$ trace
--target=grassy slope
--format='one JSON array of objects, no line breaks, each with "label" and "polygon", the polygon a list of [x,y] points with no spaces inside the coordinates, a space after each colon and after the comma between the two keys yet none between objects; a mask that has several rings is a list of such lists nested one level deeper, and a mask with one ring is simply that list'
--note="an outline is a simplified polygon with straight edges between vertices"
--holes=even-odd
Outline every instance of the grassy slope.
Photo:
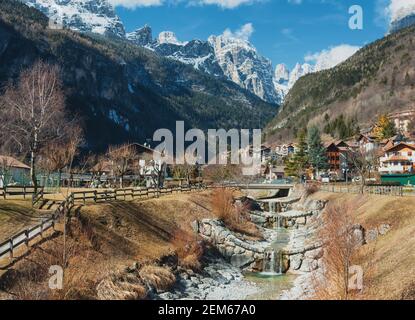
[{"label": "grassy slope", "polygon": [[[391,225],[391,229],[386,235],[378,237],[378,240],[362,247],[359,253],[358,262],[364,265],[372,264],[374,266],[364,280],[366,283],[364,298],[371,299],[401,299],[402,295],[404,291],[414,287],[415,283],[415,197],[407,197],[403,198],[371,195],[362,197],[363,204],[357,210],[357,219],[363,226],[366,230],[375,228],[384,223]],[[358,200],[360,196],[345,194],[333,194],[320,192],[312,196],[315,198],[336,201]]]},{"label": "grassy slope", "polygon": [[207,192],[201,194],[173,195],[144,201],[118,202],[82,207],[81,216],[87,218],[93,227],[98,240],[102,245],[103,250],[138,261],[157,259],[173,248],[171,241],[176,231],[181,230],[191,231],[191,221],[212,216],[205,208],[210,205]]},{"label": "grassy slope", "polygon": [[0,200],[0,242],[8,238],[14,234],[27,227],[35,224],[39,222],[38,218],[40,214],[41,215],[45,215],[46,211],[33,210],[31,200]]},{"label": "grassy slope", "polygon": [[[185,233],[191,231],[190,221],[211,216],[208,209],[209,205],[209,192],[194,194],[180,194],[142,201],[122,201],[93,205],[81,206],[78,212],[81,220],[73,219],[70,226],[67,230],[66,246],[66,258],[68,262],[68,266],[65,272],[67,293],[70,299],[75,298],[95,297],[95,289],[98,283],[110,273],[118,270],[122,270],[136,262],[150,264],[175,249],[175,243],[173,237],[178,229]],[[9,294],[17,292],[19,297],[34,299],[50,298],[47,285],[48,275],[48,269],[50,265],[62,265],[63,241],[63,227],[61,223],[56,226],[57,231],[49,235],[48,240],[31,247],[30,253],[18,261],[4,274],[0,271],[0,299],[9,299],[14,296]],[[31,279],[24,282],[18,279]],[[33,278],[38,279],[34,284]],[[79,291],[81,295],[77,297]]]}]

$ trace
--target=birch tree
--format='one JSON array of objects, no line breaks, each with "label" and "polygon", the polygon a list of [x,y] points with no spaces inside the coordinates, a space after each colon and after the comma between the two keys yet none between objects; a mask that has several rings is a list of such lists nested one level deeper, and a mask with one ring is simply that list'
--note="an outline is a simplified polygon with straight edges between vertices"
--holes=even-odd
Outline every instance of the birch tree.
[{"label": "birch tree", "polygon": [[36,162],[40,149],[46,144],[64,135],[65,114],[64,112],[65,102],[60,75],[59,68],[40,61],[31,68],[22,72],[18,80],[17,84],[11,84],[6,88],[5,93],[1,99],[0,109],[0,121],[3,125],[1,134],[3,135],[2,140],[6,143],[12,144],[20,152],[29,154],[30,162],[30,175],[33,185],[37,190],[36,167]]}]

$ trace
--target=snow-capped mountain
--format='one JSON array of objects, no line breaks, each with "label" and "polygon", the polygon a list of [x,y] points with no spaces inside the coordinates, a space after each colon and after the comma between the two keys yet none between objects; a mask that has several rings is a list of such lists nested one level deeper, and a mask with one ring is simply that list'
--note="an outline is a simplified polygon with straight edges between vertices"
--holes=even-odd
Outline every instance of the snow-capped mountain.
[{"label": "snow-capped mountain", "polygon": [[24,3],[39,10],[48,16],[56,24],[65,26],[73,30],[83,32],[89,32],[107,35],[114,35],[120,37],[125,37],[125,32],[123,24],[119,18],[115,13],[115,11],[111,4],[106,0],[20,0]]},{"label": "snow-capped mountain", "polygon": [[290,72],[288,68],[283,64],[277,65],[275,70],[274,77],[274,86],[277,93],[281,96],[283,100],[298,79],[307,74],[317,71],[312,65],[306,63],[302,64],[297,63],[293,70]]},{"label": "snow-capped mountain", "polygon": [[44,13],[55,23],[80,32],[89,32],[120,37],[126,39],[136,45],[148,48],[166,57],[191,65],[196,69],[217,77],[223,77],[250,91],[264,100],[271,103],[281,104],[289,90],[300,76],[313,71],[311,65],[297,65],[291,73],[282,65],[278,65],[275,71],[270,60],[260,55],[255,48],[249,41],[229,32],[216,36],[210,36],[207,41],[193,40],[186,42],[180,41],[172,31],[163,31],[157,37],[153,37],[151,27],[147,25],[132,32],[126,33],[122,22],[116,14],[114,9],[108,0],[20,0],[26,4],[36,8]]},{"label": "snow-capped mountain", "polygon": [[153,41],[152,34],[152,30],[150,26],[146,25],[145,26],[134,31],[126,34],[126,38],[130,41],[139,46],[145,46],[150,45]]},{"label": "snow-capped mountain", "polygon": [[276,92],[273,83],[273,75],[272,64],[270,60],[259,55],[255,47],[246,40],[228,35],[223,34],[219,36],[210,36],[208,40],[209,44],[213,47],[216,58],[223,72],[226,77],[242,87],[252,92],[266,101],[273,103],[281,103],[281,98]]},{"label": "snow-capped mountain", "polygon": [[184,42],[180,42],[177,38],[174,32],[168,31],[164,31],[159,34],[157,42],[159,43],[157,44],[171,44],[181,46],[187,44]]}]

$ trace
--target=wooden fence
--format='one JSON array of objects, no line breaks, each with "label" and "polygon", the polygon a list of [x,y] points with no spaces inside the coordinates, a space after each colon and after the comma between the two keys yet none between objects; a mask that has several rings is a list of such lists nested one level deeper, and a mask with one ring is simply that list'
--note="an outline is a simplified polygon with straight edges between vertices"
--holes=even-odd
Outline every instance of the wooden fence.
[{"label": "wooden fence", "polygon": [[[4,198],[5,199],[9,197],[16,196],[23,196],[24,200],[27,197],[32,197],[36,194],[35,192],[35,188],[32,186],[6,186],[2,188],[0,188],[0,197]],[[38,193],[42,192],[43,194],[43,187],[38,187]]]},{"label": "wooden fence", "polygon": [[[371,185],[367,185],[363,187],[363,194],[387,195],[392,196],[398,196],[402,197],[404,194],[402,186],[393,186]],[[362,194],[362,186],[358,185],[322,184],[320,184],[319,187],[321,191],[331,192],[336,193],[343,193]]]},{"label": "wooden fence", "polygon": [[66,199],[61,202],[50,217],[46,218],[41,218],[41,222],[20,232],[6,240],[0,243],[0,259],[8,254],[11,260],[14,258],[14,251],[24,244],[28,247],[30,241],[38,237],[42,238],[44,233],[55,226],[56,221],[66,214],[78,203],[86,204],[88,201],[96,203],[119,200],[123,201],[128,199],[143,199],[154,198],[169,194],[196,191],[207,189],[204,185],[200,185],[183,186],[167,188],[128,188],[105,190],[90,190],[73,192],[68,195]]}]

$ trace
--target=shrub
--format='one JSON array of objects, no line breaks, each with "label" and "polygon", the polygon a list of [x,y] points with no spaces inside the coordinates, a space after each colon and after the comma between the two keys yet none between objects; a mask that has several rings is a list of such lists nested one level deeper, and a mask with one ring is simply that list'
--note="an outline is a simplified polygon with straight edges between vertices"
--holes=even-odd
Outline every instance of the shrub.
[{"label": "shrub", "polygon": [[201,267],[201,263],[200,261],[203,255],[204,250],[202,241],[201,243],[196,235],[182,229],[178,229],[175,233],[172,240],[172,244],[174,245],[178,258],[178,264],[182,267],[187,269],[191,269],[195,271],[200,271]]},{"label": "shrub", "polygon": [[98,299],[103,300],[133,300],[144,299],[147,295],[147,291],[142,283],[140,278],[136,275],[131,273],[115,272],[107,277],[98,284],[97,289],[97,293]]},{"label": "shrub", "polygon": [[175,276],[168,267],[164,267],[152,265],[145,265],[140,269],[139,274],[142,280],[149,285],[155,288],[158,292],[162,292],[167,290],[172,287],[176,280]]},{"label": "shrub", "polygon": [[236,204],[233,197],[233,193],[230,189],[221,188],[214,191],[212,195],[211,202],[212,211],[217,218],[223,221],[226,226],[231,230],[237,232],[259,239],[261,239],[262,235],[259,229],[255,224],[250,221],[249,210],[249,205],[246,203]]}]

